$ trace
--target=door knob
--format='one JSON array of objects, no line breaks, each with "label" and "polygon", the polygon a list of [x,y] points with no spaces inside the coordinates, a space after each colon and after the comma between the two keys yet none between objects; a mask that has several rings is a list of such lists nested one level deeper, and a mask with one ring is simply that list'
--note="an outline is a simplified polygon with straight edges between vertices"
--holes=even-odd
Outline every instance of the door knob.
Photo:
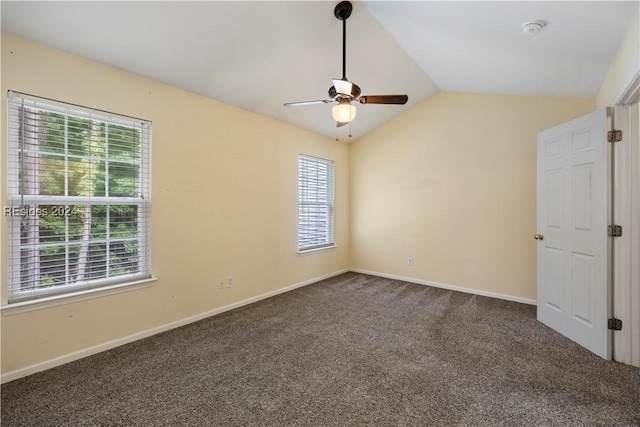
[{"label": "door knob", "polygon": [[541,234],[534,234],[534,239],[537,240],[543,240],[544,238],[545,237]]}]

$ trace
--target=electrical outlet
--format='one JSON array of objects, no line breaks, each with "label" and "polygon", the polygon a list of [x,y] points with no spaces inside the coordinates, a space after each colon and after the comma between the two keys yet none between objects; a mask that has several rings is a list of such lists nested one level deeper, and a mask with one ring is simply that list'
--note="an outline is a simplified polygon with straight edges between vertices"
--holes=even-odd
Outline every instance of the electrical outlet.
[{"label": "electrical outlet", "polygon": [[231,276],[229,276],[227,282],[227,287],[233,287],[233,277]]},{"label": "electrical outlet", "polygon": [[407,264],[408,266],[412,266],[413,264],[413,259],[412,257],[408,257],[407,260]]},{"label": "electrical outlet", "polygon": [[226,285],[226,279],[224,278],[220,278],[218,281],[218,285],[219,289],[224,289]]}]

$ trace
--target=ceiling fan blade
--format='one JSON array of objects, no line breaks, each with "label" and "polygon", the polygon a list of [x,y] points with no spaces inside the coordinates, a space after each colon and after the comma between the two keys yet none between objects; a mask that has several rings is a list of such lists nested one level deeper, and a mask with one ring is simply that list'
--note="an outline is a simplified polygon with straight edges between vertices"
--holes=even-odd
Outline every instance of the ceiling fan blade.
[{"label": "ceiling fan blade", "polygon": [[310,101],[292,102],[283,104],[283,105],[288,107],[295,106],[300,106],[313,105],[334,102],[330,100],[312,100],[314,101]]},{"label": "ceiling fan blade", "polygon": [[402,105],[407,103],[408,99],[408,95],[405,94],[401,95],[374,95],[362,96],[357,100],[362,104],[391,104]]},{"label": "ceiling fan blade", "polygon": [[346,125],[350,122],[338,122],[340,121],[336,122],[336,127],[341,127]]}]

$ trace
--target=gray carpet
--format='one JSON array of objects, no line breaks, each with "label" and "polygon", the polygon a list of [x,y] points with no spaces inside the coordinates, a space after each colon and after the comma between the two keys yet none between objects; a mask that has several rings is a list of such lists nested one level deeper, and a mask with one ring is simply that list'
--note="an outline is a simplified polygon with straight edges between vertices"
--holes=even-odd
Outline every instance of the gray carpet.
[{"label": "gray carpet", "polygon": [[353,273],[346,274],[44,372],[2,385],[2,425],[57,426],[79,425],[174,426],[199,425],[279,425],[324,426],[335,425],[534,426],[640,426],[640,369],[605,361],[535,321],[535,307]]}]

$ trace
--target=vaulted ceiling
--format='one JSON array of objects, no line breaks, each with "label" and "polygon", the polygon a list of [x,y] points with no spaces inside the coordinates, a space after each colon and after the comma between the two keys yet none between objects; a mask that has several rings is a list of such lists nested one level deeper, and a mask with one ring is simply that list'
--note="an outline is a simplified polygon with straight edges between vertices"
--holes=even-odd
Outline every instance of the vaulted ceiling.
[{"label": "vaulted ceiling", "polygon": [[[285,108],[282,103],[326,98],[331,79],[341,77],[342,23],[333,16],[334,1],[183,2],[148,1],[136,2],[1,2],[2,31],[59,49],[335,138],[337,131],[328,105]],[[347,77],[361,87],[364,94],[408,93],[409,101],[405,106],[357,105],[358,114],[352,125],[353,137],[359,137],[441,90],[507,94],[594,97],[638,8],[638,1],[495,2],[433,1],[356,1],[347,25]],[[522,34],[522,23],[542,20],[547,25],[535,36]],[[342,139],[348,130],[340,128]]]}]

